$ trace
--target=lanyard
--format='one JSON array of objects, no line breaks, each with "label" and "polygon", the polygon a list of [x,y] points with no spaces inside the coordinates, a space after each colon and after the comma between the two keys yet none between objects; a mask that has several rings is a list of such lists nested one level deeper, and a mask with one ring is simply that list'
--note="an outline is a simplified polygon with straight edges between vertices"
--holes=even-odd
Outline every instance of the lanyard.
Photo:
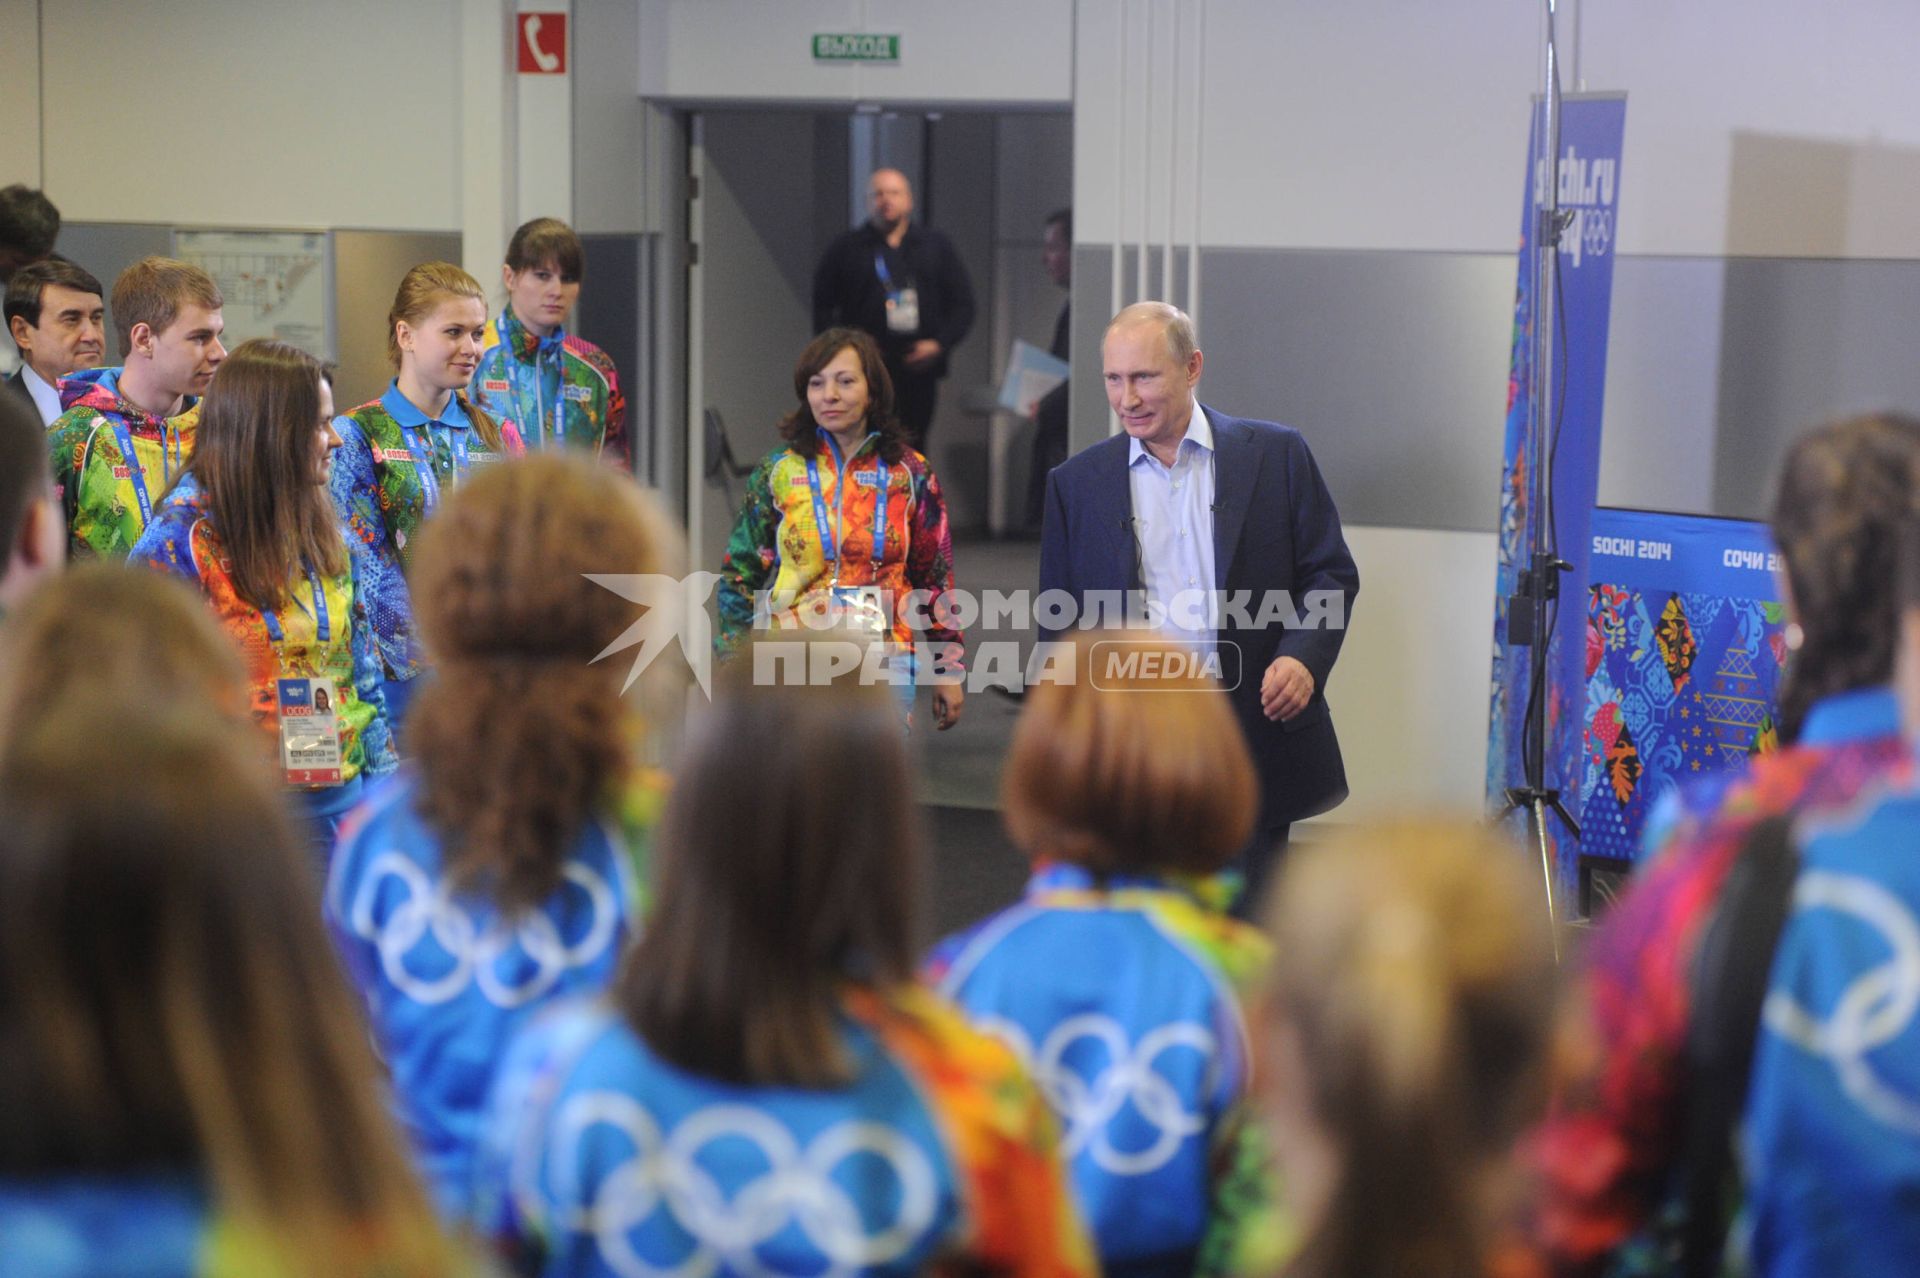
[{"label": "lanyard", "polygon": [[[423,516],[434,514],[440,500],[439,480],[434,468],[435,452],[430,425],[423,435],[416,428],[396,421],[409,453],[414,459],[423,489]],[[468,440],[466,432],[444,427],[448,432],[453,462],[453,478],[464,472],[468,463]]]},{"label": "lanyard", "polygon": [[[114,424],[115,437],[134,489],[143,527],[151,521],[151,503],[143,466],[135,452],[132,434],[123,419],[115,419]],[[170,432],[164,421],[161,425],[161,442],[164,480],[170,482],[174,470],[175,452],[183,449],[176,432]]]},{"label": "lanyard", "polygon": [[[314,603],[312,611],[316,621],[318,642],[323,645],[330,642],[330,616],[323,585],[311,565],[305,565],[312,592]],[[262,616],[271,641],[276,648],[285,643],[284,630],[276,612],[271,609],[262,609]]]},{"label": "lanyard", "polygon": [[[826,560],[834,563],[834,581],[838,582],[840,565],[838,553],[840,539],[828,518],[818,467],[817,453],[806,460],[813,506]],[[887,463],[876,455],[877,479],[872,553],[869,560],[877,569],[884,560],[888,497],[889,469]],[[834,454],[839,471],[839,486],[836,492],[836,512],[840,517],[840,527],[844,529],[844,513],[846,489],[851,486],[851,473],[836,440],[829,432],[821,431]]]},{"label": "lanyard", "polygon": [[[514,417],[518,420],[525,400],[525,394],[522,384],[522,369],[513,349],[514,344],[510,337],[503,345],[503,356],[514,399]],[[541,347],[536,338],[531,366],[534,385],[535,414],[532,435],[537,442],[541,423],[546,415],[544,400],[544,382],[541,366]],[[564,443],[564,358],[557,373],[556,394],[552,417],[553,438],[556,444]]]},{"label": "lanyard", "polygon": [[882,285],[884,291],[889,294],[895,291],[890,272],[887,266],[883,250],[876,250],[874,257],[874,263],[877,276]]}]

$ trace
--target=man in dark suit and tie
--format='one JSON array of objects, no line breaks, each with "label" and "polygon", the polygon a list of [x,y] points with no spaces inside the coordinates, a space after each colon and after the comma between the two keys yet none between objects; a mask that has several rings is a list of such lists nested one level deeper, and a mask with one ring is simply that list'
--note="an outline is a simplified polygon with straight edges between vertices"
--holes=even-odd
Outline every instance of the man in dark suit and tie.
[{"label": "man in dark suit and tie", "polygon": [[1347,797],[1346,777],[1325,694],[1359,582],[1334,504],[1301,434],[1276,423],[1232,417],[1199,404],[1195,394],[1203,364],[1190,317],[1164,302],[1142,302],[1120,312],[1107,328],[1101,351],[1107,397],[1124,431],[1069,458],[1048,479],[1040,571],[1040,590],[1064,590],[1086,608],[1092,592],[1144,592],[1148,606],[1166,618],[1162,628],[1201,652],[1215,655],[1261,778],[1263,808],[1244,864],[1249,886],[1240,909],[1251,909],[1293,821],[1329,810]]},{"label": "man in dark suit and tie", "polygon": [[101,284],[88,271],[57,255],[19,268],[8,282],[0,312],[22,360],[21,367],[4,381],[3,385],[33,408],[46,427],[62,414],[59,391],[59,380],[75,372],[100,366],[105,356],[104,307]]}]

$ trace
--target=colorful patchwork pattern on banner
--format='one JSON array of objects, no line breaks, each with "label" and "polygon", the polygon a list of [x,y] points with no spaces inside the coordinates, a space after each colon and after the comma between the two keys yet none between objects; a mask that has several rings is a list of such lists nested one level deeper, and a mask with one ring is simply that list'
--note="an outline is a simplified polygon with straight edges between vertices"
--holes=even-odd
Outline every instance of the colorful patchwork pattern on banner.
[{"label": "colorful patchwork pattern on banner", "polygon": [[1701,793],[1777,742],[1775,722],[1780,671],[1785,653],[1783,605],[1776,601],[1775,554],[1762,524],[1707,517],[1596,509],[1590,546],[1593,568],[1586,617],[1586,706],[1583,736],[1584,768],[1575,811],[1585,855],[1632,859],[1641,853],[1646,824],[1659,803]]}]

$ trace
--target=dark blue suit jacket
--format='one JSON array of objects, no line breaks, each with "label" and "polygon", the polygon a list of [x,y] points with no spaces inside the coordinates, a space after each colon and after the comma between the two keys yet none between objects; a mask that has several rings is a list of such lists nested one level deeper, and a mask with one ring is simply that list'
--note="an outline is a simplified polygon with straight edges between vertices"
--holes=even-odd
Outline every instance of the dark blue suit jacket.
[{"label": "dark blue suit jacket", "polygon": [[[1288,591],[1294,608],[1306,616],[1306,591],[1341,591],[1349,618],[1359,582],[1335,506],[1301,434],[1271,422],[1235,418],[1203,405],[1213,428],[1215,449],[1215,589],[1251,593],[1245,617],[1228,614],[1218,634],[1230,695],[1262,780],[1261,830],[1329,810],[1348,794],[1344,767],[1324,692],[1344,638],[1345,628],[1293,628],[1269,618],[1261,626],[1260,603],[1269,591]],[[1089,592],[1140,589],[1128,470],[1130,438],[1122,433],[1087,448],[1052,471],[1048,478],[1039,582],[1041,590],[1062,589],[1084,602]],[[1260,710],[1260,683],[1267,666],[1280,654],[1297,658],[1312,675],[1316,688],[1309,705],[1290,721],[1275,724]],[[1042,640],[1060,637],[1043,629]]]}]

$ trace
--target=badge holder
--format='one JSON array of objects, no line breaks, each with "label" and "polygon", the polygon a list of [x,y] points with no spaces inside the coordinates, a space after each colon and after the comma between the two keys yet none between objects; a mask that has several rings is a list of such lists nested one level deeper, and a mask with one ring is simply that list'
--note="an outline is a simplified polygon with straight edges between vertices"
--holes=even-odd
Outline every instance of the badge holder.
[{"label": "badge holder", "polygon": [[337,689],[327,680],[308,678],[281,678],[276,681],[276,690],[282,767],[286,783],[297,786],[339,785],[343,780],[343,754],[340,742],[340,724]]}]

